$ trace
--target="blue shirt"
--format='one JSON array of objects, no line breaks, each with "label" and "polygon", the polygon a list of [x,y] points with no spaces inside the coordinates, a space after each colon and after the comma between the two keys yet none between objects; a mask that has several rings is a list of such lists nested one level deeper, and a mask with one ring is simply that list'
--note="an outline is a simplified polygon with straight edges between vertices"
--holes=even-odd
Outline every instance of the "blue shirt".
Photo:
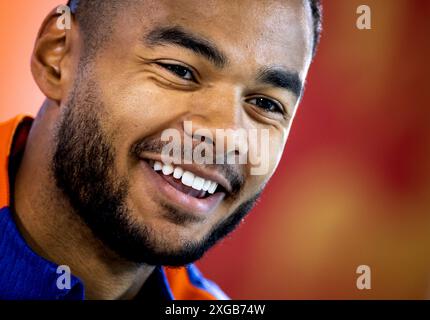
[{"label": "blue shirt", "polygon": [[[0,210],[0,300],[84,300],[84,286],[80,279],[71,274],[70,289],[60,289],[57,285],[57,280],[61,274],[57,273],[57,269],[59,266],[39,256],[28,246],[18,230],[10,209],[6,207]],[[161,300],[172,300],[173,297],[162,268],[156,268],[136,298],[137,299],[147,296],[153,299],[158,298]]]}]

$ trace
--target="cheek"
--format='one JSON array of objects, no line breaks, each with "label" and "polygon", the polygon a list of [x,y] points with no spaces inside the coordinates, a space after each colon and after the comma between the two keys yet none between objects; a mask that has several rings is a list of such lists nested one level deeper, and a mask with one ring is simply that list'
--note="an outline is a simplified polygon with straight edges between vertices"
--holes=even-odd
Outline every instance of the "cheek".
[{"label": "cheek", "polygon": [[103,97],[104,111],[104,122],[103,126],[110,135],[113,142],[118,160],[124,162],[129,158],[129,152],[132,145],[143,138],[159,135],[165,129],[171,127],[175,120],[184,113],[187,104],[184,98],[179,96],[173,92],[169,92],[151,83],[147,83],[143,85],[138,81],[130,81],[127,85],[118,81],[112,85],[115,89],[106,89]]},{"label": "cheek", "polygon": [[125,92],[117,91],[113,94],[107,96],[109,117],[116,126],[118,133],[122,133],[128,136],[138,136],[142,137],[142,134],[148,135],[156,132],[165,127],[165,125],[173,120],[176,114],[181,111],[181,104],[176,98],[174,94],[163,94],[162,91],[155,86],[152,89],[150,84],[148,87],[143,86],[135,87],[129,86]]},{"label": "cheek", "polygon": [[176,118],[180,115],[184,113],[187,105],[184,93],[177,92],[173,90],[169,90],[158,85],[151,79],[148,74],[137,68],[134,64],[130,66],[126,63],[119,71],[117,66],[111,66],[112,62],[108,59],[104,59],[99,63],[97,79],[99,86],[102,90],[102,95],[106,114],[116,135],[123,143],[156,133],[163,129]]},{"label": "cheek", "polygon": [[286,140],[286,129],[276,128],[272,127],[271,129],[263,128],[259,130],[257,135],[250,135],[249,142],[249,153],[248,157],[249,161],[247,170],[249,178],[253,183],[261,182],[257,186],[266,182],[273,174],[277,167],[282,156]]}]

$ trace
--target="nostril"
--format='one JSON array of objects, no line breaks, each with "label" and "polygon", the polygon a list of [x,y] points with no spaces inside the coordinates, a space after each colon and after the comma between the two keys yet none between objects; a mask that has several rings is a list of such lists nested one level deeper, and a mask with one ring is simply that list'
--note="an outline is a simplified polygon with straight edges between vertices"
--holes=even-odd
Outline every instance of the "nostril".
[{"label": "nostril", "polygon": [[203,135],[195,133],[193,137],[193,139],[198,141],[199,142],[204,142],[208,144],[212,144],[213,146],[214,142],[213,139],[208,135]]}]

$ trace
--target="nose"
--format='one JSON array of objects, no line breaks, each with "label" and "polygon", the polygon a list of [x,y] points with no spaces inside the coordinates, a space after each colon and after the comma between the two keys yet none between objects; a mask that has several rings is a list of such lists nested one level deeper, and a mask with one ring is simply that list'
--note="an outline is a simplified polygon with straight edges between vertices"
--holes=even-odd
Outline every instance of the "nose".
[{"label": "nose", "polygon": [[212,88],[203,94],[197,94],[190,100],[188,112],[184,124],[184,133],[195,140],[202,141],[213,144],[217,156],[227,157],[236,156],[247,150],[247,146],[244,137],[244,132],[246,132],[246,118],[242,103],[242,93],[240,88],[226,85],[216,88]]}]

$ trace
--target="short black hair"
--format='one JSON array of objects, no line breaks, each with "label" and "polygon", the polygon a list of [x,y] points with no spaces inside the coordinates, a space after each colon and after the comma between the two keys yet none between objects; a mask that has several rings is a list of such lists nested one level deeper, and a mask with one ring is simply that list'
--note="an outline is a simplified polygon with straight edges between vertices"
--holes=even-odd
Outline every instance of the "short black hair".
[{"label": "short black hair", "polygon": [[[124,5],[125,0],[68,0],[68,5],[80,24],[85,33],[88,40],[86,44],[89,46],[88,50],[95,49],[106,39],[107,35],[113,31],[111,26],[100,23],[100,16],[106,21],[113,21],[116,12],[120,5]],[[321,0],[308,0],[311,10],[313,22],[313,56],[315,55],[321,35],[322,27],[322,5]],[[102,28],[106,33],[102,34],[99,32]]]},{"label": "short black hair", "polygon": [[309,0],[310,5],[312,14],[313,22],[313,57],[315,54],[321,37],[322,27],[322,5],[321,0]]}]

